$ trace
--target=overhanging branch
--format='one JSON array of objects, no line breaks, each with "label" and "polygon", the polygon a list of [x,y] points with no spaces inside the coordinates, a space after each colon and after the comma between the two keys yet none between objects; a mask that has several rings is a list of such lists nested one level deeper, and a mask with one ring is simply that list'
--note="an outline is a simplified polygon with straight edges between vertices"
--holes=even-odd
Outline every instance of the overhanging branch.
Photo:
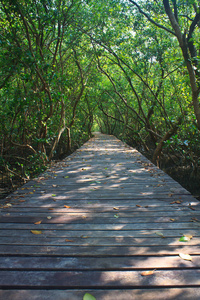
[{"label": "overhanging branch", "polygon": [[144,12],[141,8],[135,1],[131,0],[128,1],[130,2],[136,6],[138,8],[139,12],[143,14],[151,23],[160,28],[163,29],[168,32],[174,35],[176,35],[173,31],[162,25],[154,21],[148,14]]}]

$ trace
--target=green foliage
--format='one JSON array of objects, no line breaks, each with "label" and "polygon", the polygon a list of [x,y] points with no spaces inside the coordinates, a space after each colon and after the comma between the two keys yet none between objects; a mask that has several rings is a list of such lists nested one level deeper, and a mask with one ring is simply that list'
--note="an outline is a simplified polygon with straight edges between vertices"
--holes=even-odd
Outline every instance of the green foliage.
[{"label": "green foliage", "polygon": [[38,152],[38,153],[30,155],[27,157],[28,163],[25,169],[25,173],[26,177],[31,178],[29,177],[34,177],[45,171],[47,167],[46,162],[46,157],[44,153]]},{"label": "green foliage", "polygon": [[[183,58],[183,52],[175,35],[171,33],[173,29],[161,0],[147,2],[138,0],[136,5],[129,1],[114,0],[102,1],[46,1],[39,0],[35,2],[19,0],[13,1],[0,0],[0,25],[2,29],[0,37],[0,140],[2,147],[3,160],[16,150],[19,157],[23,157],[31,162],[32,166],[27,168],[27,177],[43,171],[48,160],[61,157],[79,146],[91,136],[93,130],[100,130],[105,133],[114,134],[134,145],[138,144],[146,150],[150,148],[154,150],[159,146],[166,151],[174,151],[187,158],[190,163],[199,165],[199,133],[196,114],[191,105],[194,101],[190,75],[188,71],[188,62],[195,73],[196,84],[199,84],[199,33],[195,27],[191,34],[186,36],[189,45],[198,50],[194,56],[188,49],[189,60]],[[177,4],[178,20],[181,32],[191,33],[191,25],[198,8],[196,1],[189,1],[186,6],[183,2]],[[22,161],[16,159],[19,168],[23,168]]]}]

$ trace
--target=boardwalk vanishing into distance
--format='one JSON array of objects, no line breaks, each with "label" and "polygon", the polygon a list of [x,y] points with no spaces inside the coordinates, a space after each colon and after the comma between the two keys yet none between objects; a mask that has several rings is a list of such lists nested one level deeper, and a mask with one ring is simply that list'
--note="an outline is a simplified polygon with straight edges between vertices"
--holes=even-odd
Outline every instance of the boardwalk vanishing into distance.
[{"label": "boardwalk vanishing into distance", "polygon": [[0,299],[13,300],[82,300],[85,293],[89,293],[99,300],[152,300],[164,299],[171,300],[200,299],[200,203],[187,191],[171,178],[155,166],[136,150],[128,146],[113,136],[105,135],[98,133],[78,150],[61,162],[56,164],[39,177],[29,182],[1,202],[0,227]]}]

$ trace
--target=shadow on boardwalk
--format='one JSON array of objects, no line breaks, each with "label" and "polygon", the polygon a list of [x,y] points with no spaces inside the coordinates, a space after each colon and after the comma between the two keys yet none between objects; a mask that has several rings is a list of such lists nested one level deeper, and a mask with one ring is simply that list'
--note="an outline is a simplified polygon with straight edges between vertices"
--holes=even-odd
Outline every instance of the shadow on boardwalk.
[{"label": "shadow on boardwalk", "polygon": [[[97,135],[69,157],[43,174],[35,180],[30,182],[13,194],[6,198],[2,205],[0,221],[1,234],[0,253],[0,281],[1,287],[0,298],[9,300],[40,299],[74,299],[81,299],[86,291],[100,299],[200,299],[199,245],[200,239],[199,225],[200,217],[199,202],[195,199],[183,188],[164,173],[153,165],[137,151],[112,136],[97,134]],[[180,257],[179,253],[190,254],[190,260],[185,260]],[[182,235],[187,235],[188,241],[183,242],[178,241]],[[155,270],[148,276],[142,276],[143,271]]]}]

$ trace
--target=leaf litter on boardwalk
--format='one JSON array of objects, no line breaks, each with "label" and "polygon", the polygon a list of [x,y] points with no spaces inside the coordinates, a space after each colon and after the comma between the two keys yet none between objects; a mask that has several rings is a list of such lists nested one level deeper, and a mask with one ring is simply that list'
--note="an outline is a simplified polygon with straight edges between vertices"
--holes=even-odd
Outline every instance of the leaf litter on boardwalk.
[{"label": "leaf litter on boardwalk", "polygon": [[192,261],[192,258],[189,254],[179,253],[179,257],[183,259],[184,260]]},{"label": "leaf litter on boardwalk", "polygon": [[36,234],[34,235],[42,234],[42,231],[38,230],[31,230],[31,233]]},{"label": "leaf litter on boardwalk", "polygon": [[163,233],[160,232],[156,232],[154,233],[162,238],[166,238]]},{"label": "leaf litter on boardwalk", "polygon": [[42,223],[42,220],[36,222],[33,224],[38,225]]},{"label": "leaf litter on boardwalk", "polygon": [[144,276],[149,276],[154,274],[154,272],[156,269],[148,271],[146,271],[142,272],[141,275]]}]

